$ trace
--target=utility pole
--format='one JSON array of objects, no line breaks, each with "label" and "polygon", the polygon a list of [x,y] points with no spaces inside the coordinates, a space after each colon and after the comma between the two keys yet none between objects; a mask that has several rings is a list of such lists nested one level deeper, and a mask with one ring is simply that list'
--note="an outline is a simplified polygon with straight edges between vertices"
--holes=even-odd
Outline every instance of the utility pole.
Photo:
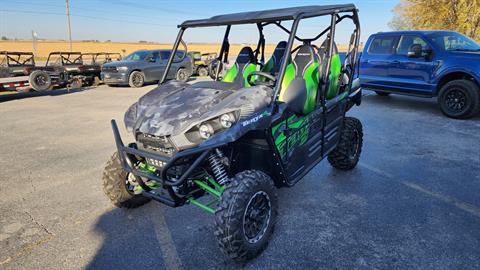
[{"label": "utility pole", "polygon": [[37,55],[37,34],[33,29],[32,32],[32,40],[33,52],[36,57]]},{"label": "utility pole", "polygon": [[71,30],[70,17],[69,4],[69,0],[66,0],[66,12],[68,24],[68,28],[69,42],[69,46],[71,52],[72,50],[72,41]]}]

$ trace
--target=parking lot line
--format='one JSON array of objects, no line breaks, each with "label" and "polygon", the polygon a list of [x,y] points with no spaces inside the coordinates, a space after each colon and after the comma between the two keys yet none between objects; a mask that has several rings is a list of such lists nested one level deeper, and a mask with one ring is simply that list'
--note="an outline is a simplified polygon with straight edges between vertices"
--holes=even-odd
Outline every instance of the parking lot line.
[{"label": "parking lot line", "polygon": [[183,269],[180,258],[177,253],[175,245],[172,238],[171,233],[166,222],[163,209],[159,211],[154,211],[155,215],[152,216],[152,220],[154,224],[155,232],[157,239],[159,242],[163,256],[164,262],[166,269]]},{"label": "parking lot line", "polygon": [[[404,185],[419,192],[421,192],[453,206],[469,213],[475,216],[480,218],[480,207],[475,206],[471,204],[461,201],[453,197],[429,190],[417,184],[407,181],[400,180],[399,182]],[[393,180],[395,179],[393,175],[380,169],[364,163],[359,161],[359,165],[375,173],[383,176]]]},{"label": "parking lot line", "polygon": [[30,244],[29,244],[23,248],[15,254],[6,258],[4,261],[0,262],[0,266],[8,263],[15,259],[23,256],[29,253],[35,249],[36,248],[48,242],[54,238],[56,236],[52,234],[46,237],[39,240]]},{"label": "parking lot line", "polygon": [[447,203],[455,206],[471,214],[480,218],[480,208],[470,204],[463,202],[452,197],[448,196],[432,191],[426,189],[416,184],[410,182],[404,181],[401,183],[411,188],[431,196],[436,198]]}]

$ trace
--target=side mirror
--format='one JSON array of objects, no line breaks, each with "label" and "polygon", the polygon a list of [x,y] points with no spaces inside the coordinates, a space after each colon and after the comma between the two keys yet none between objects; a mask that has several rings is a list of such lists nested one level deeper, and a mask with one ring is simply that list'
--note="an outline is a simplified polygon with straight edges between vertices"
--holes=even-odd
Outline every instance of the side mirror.
[{"label": "side mirror", "polygon": [[176,53],[173,60],[174,63],[182,62],[187,56],[187,53],[183,52],[176,52]]},{"label": "side mirror", "polygon": [[412,45],[411,45],[407,54],[408,57],[411,58],[418,58],[422,57],[422,46],[419,44],[414,44]]},{"label": "side mirror", "polygon": [[283,96],[283,101],[287,104],[287,108],[291,111],[297,114],[304,114],[304,110],[305,104],[307,100],[307,91],[305,81],[301,78],[296,78],[290,83]]}]

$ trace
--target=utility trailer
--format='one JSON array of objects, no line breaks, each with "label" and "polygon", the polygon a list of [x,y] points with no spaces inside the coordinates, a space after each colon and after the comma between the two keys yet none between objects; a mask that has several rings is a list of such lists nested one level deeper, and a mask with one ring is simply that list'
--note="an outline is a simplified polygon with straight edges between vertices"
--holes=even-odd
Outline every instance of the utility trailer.
[{"label": "utility trailer", "polygon": [[17,77],[0,78],[0,92],[9,91],[11,91],[22,92],[30,89],[29,85],[28,76],[19,76]]}]

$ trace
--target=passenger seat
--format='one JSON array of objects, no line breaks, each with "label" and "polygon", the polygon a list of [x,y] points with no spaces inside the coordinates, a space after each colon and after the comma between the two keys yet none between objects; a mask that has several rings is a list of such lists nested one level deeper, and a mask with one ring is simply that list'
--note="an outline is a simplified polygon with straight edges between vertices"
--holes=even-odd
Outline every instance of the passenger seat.
[{"label": "passenger seat", "polygon": [[225,82],[233,83],[241,85],[243,87],[251,87],[247,80],[247,76],[251,73],[257,70],[256,60],[253,53],[252,48],[247,46],[241,49],[237,58],[234,65],[227,71],[222,81]]}]

